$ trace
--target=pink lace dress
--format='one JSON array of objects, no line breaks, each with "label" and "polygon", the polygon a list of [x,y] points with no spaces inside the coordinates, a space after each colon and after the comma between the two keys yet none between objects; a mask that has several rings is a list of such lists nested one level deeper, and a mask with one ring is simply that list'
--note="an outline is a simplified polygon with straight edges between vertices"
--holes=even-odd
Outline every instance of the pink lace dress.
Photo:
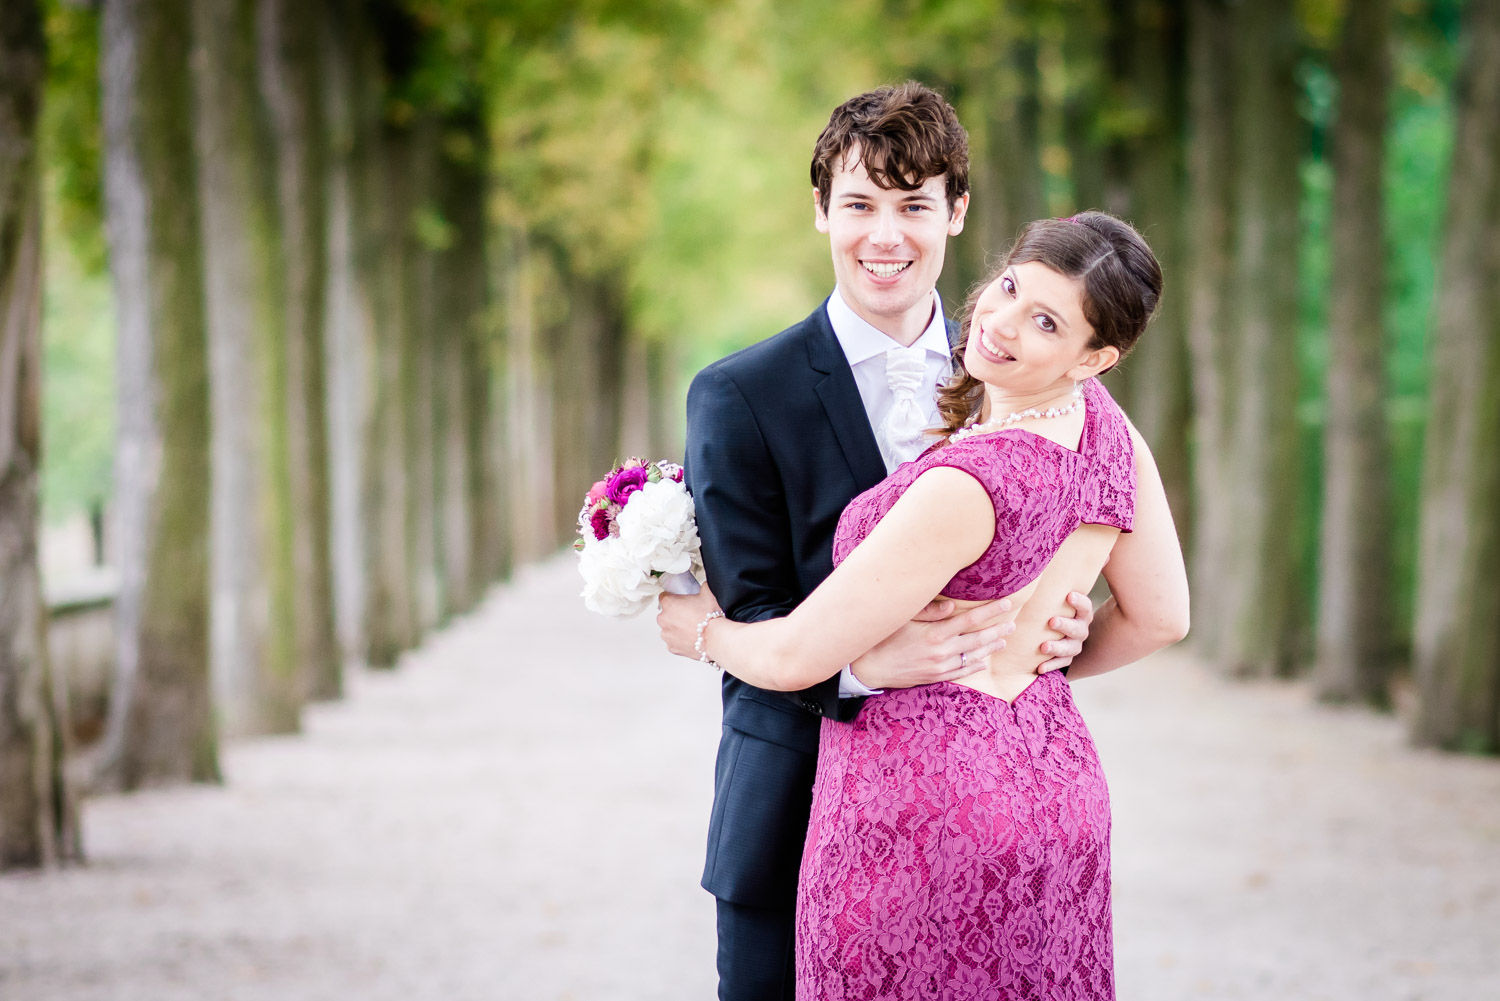
[{"label": "pink lace dress", "polygon": [[[796,968],[798,1001],[865,1001],[920,998],[959,1001],[1113,999],[1113,974],[1109,852],[1110,815],[1107,786],[1092,741],[1060,672],[1034,680],[1012,703],[948,682],[869,698],[853,724],[824,720],[798,894]],[[922,472],[937,465],[963,468],[988,488],[995,506],[998,530],[989,551],[953,579],[944,593],[955,598],[988,599],[1011,595],[1038,577],[1067,536],[1084,522],[1131,529],[1134,508],[1133,452],[1124,416],[1104,388],[1091,379],[1084,387],[1086,418],[1078,452],[1022,429],[1007,429],[927,452],[851,502],[841,517],[834,543],[834,563],[842,561]]]}]

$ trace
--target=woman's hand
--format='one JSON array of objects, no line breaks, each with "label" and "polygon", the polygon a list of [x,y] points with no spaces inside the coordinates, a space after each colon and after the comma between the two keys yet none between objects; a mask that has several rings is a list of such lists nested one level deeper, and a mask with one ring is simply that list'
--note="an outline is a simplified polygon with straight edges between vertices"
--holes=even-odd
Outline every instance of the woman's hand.
[{"label": "woman's hand", "polygon": [[658,599],[659,611],[657,619],[662,641],[673,654],[697,660],[699,655],[695,648],[698,637],[698,626],[710,612],[721,610],[717,601],[705,582],[697,595],[679,595],[664,593]]}]

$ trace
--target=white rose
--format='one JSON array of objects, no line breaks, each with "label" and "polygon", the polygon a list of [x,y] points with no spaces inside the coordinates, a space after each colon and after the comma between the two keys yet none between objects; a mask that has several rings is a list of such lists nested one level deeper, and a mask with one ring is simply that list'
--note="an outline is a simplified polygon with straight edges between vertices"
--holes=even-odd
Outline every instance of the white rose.
[{"label": "white rose", "polygon": [[699,545],[692,498],[683,485],[666,479],[653,483],[648,483],[639,491],[631,495],[617,519],[621,540],[630,556],[642,570],[671,574],[690,572],[698,561]]},{"label": "white rose", "polygon": [[615,536],[601,540],[589,539],[579,554],[579,570],[584,580],[583,597],[586,608],[598,614],[615,617],[633,617],[651,605],[660,590],[655,580],[630,557],[620,539]]}]

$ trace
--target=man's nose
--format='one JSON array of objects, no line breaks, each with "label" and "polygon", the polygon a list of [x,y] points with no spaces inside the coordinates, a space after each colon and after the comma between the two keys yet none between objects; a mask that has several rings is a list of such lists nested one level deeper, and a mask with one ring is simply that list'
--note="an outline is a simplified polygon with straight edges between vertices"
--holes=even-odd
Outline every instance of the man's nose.
[{"label": "man's nose", "polygon": [[871,236],[871,241],[880,247],[893,247],[899,245],[903,239],[903,234],[895,213],[890,211],[878,212],[875,229]]}]

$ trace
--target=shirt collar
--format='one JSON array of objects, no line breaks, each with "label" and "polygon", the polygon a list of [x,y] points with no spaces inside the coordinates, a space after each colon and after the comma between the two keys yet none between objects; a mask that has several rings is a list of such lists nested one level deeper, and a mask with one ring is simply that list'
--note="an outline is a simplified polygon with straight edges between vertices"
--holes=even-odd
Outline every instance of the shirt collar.
[{"label": "shirt collar", "polygon": [[[892,338],[869,323],[853,311],[836,287],[828,300],[827,311],[831,326],[850,365],[853,366],[901,345]],[[940,296],[934,288],[932,295],[933,309],[931,321],[912,346],[919,347],[946,360],[952,358]]]}]

